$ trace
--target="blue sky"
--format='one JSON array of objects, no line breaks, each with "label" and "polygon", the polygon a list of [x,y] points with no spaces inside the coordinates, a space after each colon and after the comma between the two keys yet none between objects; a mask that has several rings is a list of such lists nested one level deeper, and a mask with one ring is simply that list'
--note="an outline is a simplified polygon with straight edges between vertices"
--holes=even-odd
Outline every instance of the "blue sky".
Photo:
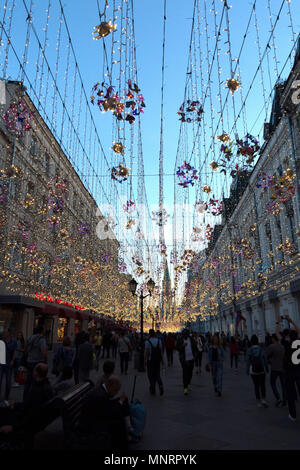
[{"label": "blue sky", "polygon": [[[142,117],[142,129],[145,175],[158,175],[160,131],[161,77],[163,19],[163,0],[135,0],[135,34],[137,57],[138,84],[145,98],[146,106],[145,113]],[[164,120],[164,135],[165,203],[171,206],[173,202],[173,176],[174,170],[180,124],[177,111],[183,100],[194,0],[167,0]],[[92,36],[93,27],[99,23],[97,0],[64,0],[63,5],[84,84],[88,95],[95,82],[102,80],[103,53],[101,41],[93,41]],[[224,3],[220,0],[199,0],[200,15],[195,27],[196,40],[200,39],[203,73],[202,87],[198,70],[198,84],[199,96],[207,87],[207,41],[211,60],[215,43],[214,11],[218,25]],[[291,13],[289,17],[288,2],[284,4],[274,37],[279,71],[281,69],[292,46],[291,17],[294,31],[298,35],[300,23],[300,1],[292,0],[290,4]],[[235,93],[236,111],[240,109],[242,94],[246,95],[258,64],[258,52],[255,22],[253,17],[240,61],[242,90]],[[254,1],[232,0],[228,2],[233,7],[229,10],[232,59],[237,58]],[[258,118],[264,104],[260,70],[248,98],[246,106],[247,128],[249,133],[257,119],[253,132],[256,136],[261,131],[265,115],[264,111]],[[261,54],[265,49],[271,29],[268,6],[271,6],[273,24],[283,0],[259,0],[256,7]],[[27,22],[23,1],[19,0],[15,8],[11,32],[12,44],[22,58]],[[51,4],[48,37],[47,58],[55,70],[59,7],[58,0],[52,0]],[[94,108],[93,113],[102,144],[109,157],[112,140],[112,117],[100,113]],[[224,81],[230,77],[226,23],[224,18],[219,42],[222,89],[223,101],[227,92]],[[272,38],[268,55],[263,61],[264,84],[267,98],[276,80],[273,42]],[[40,0],[34,4],[34,24],[42,41],[44,36],[45,16],[48,0]],[[214,124],[219,120],[218,86],[218,72],[215,60],[210,80]],[[32,32],[26,69],[34,82],[38,52]],[[158,176],[146,176],[146,188],[150,205],[158,203]],[[64,93],[64,76],[67,57],[66,35],[63,30],[58,83]],[[206,156],[201,135],[200,150],[194,161],[197,168],[204,162],[203,172],[210,173],[209,163],[214,156],[212,152]],[[211,145],[211,113],[210,100],[206,99],[204,118],[207,145]],[[10,50],[7,73],[10,78],[16,78],[18,66]],[[234,124],[232,100],[230,95],[224,118],[230,128]],[[214,176],[215,193],[219,197],[224,185],[224,179]],[[190,154],[192,138],[189,134],[189,142],[182,151],[182,162]],[[72,95],[72,67],[70,67],[67,93],[69,100]],[[241,137],[244,132],[243,123],[241,118],[236,126]],[[204,21],[205,13],[208,21],[208,39],[206,35]],[[0,72],[3,66],[4,54],[3,47],[0,56]],[[212,148],[218,156],[219,144],[214,141]],[[201,184],[205,184],[208,177],[204,174],[201,178]],[[109,176],[103,175],[103,180],[108,187]],[[282,76],[288,76],[290,61]],[[109,18],[113,1],[109,0]],[[102,10],[105,2],[101,0],[100,5]],[[190,201],[195,197],[191,190]],[[193,133],[191,127],[186,134]],[[30,1],[24,0],[29,7]],[[48,104],[51,110],[51,99]],[[1,8],[0,19],[3,15]]]}]

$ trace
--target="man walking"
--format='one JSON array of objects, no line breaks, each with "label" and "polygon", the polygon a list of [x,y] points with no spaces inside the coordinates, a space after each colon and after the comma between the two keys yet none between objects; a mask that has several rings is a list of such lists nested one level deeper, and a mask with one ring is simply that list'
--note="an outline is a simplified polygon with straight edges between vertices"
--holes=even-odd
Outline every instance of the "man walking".
[{"label": "man walking", "polygon": [[[285,349],[283,345],[279,341],[275,333],[271,337],[272,343],[268,347],[266,351],[266,356],[268,361],[271,365],[270,383],[276,400],[276,406],[281,407],[286,405],[286,393],[284,379],[283,367],[284,363]],[[278,377],[281,383],[282,395],[282,400],[281,400],[276,384]]]},{"label": "man walking", "polygon": [[194,339],[194,338],[189,336],[188,330],[184,330],[181,337],[178,340],[177,345],[177,349],[179,352],[179,357],[183,372],[183,377],[184,395],[186,395],[192,390],[190,385],[192,378],[195,358],[196,358],[198,352],[197,348],[197,344]]},{"label": "man walking", "polygon": [[27,381],[24,388],[24,393],[23,398],[25,402],[26,397],[32,385],[33,381],[33,371],[36,365],[40,363],[47,363],[47,347],[45,338],[43,334],[43,327],[40,325],[35,328],[34,333],[28,340],[25,350],[25,354],[28,353],[27,362]]},{"label": "man walking", "polygon": [[150,391],[151,395],[155,395],[156,383],[157,381],[160,391],[160,395],[163,395],[164,391],[163,384],[160,375],[160,364],[163,363],[163,359],[162,346],[161,341],[157,338],[153,329],[149,329],[149,337],[145,343],[145,367],[147,367],[147,371],[150,384]]}]

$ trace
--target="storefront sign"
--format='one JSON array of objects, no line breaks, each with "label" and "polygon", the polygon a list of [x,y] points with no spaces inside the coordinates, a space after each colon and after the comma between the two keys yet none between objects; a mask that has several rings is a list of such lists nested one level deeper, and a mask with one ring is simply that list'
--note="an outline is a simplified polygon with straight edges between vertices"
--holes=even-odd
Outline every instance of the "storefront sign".
[{"label": "storefront sign", "polygon": [[45,294],[40,293],[36,293],[35,296],[36,299],[46,302],[51,303],[53,303],[70,307],[74,308],[78,310],[85,310],[85,307],[83,307],[79,305],[74,305],[57,298],[49,296]]}]

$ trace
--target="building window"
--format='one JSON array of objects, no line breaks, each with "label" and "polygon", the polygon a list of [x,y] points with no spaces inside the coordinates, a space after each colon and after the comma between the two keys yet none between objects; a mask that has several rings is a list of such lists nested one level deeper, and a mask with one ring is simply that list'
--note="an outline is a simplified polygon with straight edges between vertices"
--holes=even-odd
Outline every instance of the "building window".
[{"label": "building window", "polygon": [[33,156],[37,156],[38,154],[39,149],[39,145],[36,139],[33,138],[31,141],[30,148],[30,154]]},{"label": "building window", "polygon": [[45,152],[44,155],[44,163],[43,161],[46,176],[49,176],[50,172],[50,158],[48,152]]}]

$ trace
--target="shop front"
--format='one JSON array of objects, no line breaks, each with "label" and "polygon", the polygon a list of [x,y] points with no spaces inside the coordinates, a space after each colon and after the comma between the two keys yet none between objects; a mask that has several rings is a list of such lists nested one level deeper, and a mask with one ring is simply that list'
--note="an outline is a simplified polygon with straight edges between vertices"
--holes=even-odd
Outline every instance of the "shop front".
[{"label": "shop front", "polygon": [[16,324],[17,320],[17,315],[16,308],[12,307],[8,305],[1,305],[0,308],[0,335],[2,334],[5,329],[10,328],[13,334],[15,333],[17,326]]}]

